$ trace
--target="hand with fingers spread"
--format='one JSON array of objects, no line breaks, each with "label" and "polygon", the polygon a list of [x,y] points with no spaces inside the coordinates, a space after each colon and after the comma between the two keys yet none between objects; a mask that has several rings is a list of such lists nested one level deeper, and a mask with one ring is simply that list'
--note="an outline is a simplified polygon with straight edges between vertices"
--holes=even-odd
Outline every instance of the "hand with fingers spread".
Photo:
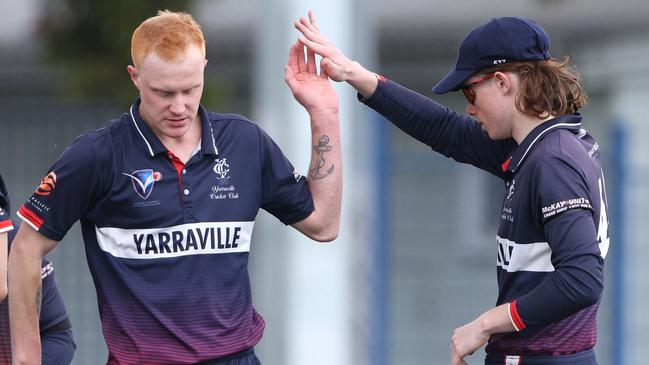
[{"label": "hand with fingers spread", "polygon": [[290,48],[288,62],[285,68],[285,80],[292,92],[296,100],[306,109],[309,114],[322,112],[327,113],[331,112],[338,113],[338,97],[331,83],[328,79],[328,75],[325,69],[321,66],[319,75],[317,70],[314,51],[307,49],[306,60],[304,54],[304,47],[301,43],[297,42]]},{"label": "hand with fingers spread", "polygon": [[294,23],[295,28],[302,33],[303,36],[299,38],[299,42],[305,46],[311,51],[322,56],[321,66],[332,80],[340,82],[346,81],[360,93],[367,98],[375,91],[378,80],[375,73],[369,71],[356,61],[352,61],[348,57],[320,32],[314,13],[310,10],[307,18],[302,17]]}]

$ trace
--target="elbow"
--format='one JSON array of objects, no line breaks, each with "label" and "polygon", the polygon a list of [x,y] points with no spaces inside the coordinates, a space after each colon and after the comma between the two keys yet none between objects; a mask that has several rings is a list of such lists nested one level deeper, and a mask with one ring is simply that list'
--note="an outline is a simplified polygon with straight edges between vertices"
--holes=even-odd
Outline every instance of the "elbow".
[{"label": "elbow", "polygon": [[340,225],[338,221],[326,225],[317,230],[312,232],[309,236],[313,240],[324,243],[334,241],[338,237],[339,233]]},{"label": "elbow", "polygon": [[596,284],[589,287],[583,294],[580,302],[584,308],[591,306],[597,303],[601,298],[603,287],[602,283],[600,282]]},{"label": "elbow", "polygon": [[338,237],[339,233],[339,229],[337,228],[335,229],[328,229],[312,234],[310,238],[316,241],[320,242],[325,243],[333,241]]},{"label": "elbow", "polygon": [[591,306],[599,302],[601,298],[603,289],[603,283],[601,279],[593,278],[594,279],[587,282],[582,283],[581,287],[573,295],[573,302],[576,308],[576,309],[580,310]]}]

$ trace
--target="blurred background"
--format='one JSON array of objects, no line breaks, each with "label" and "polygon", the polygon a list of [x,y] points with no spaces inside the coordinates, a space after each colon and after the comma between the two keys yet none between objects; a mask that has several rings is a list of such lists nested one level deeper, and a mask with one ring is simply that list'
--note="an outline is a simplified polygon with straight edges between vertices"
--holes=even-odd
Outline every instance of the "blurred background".
[{"label": "blurred background", "polygon": [[[349,56],[393,80],[432,98],[431,87],[453,67],[459,42],[471,29],[493,16],[520,15],[535,18],[551,35],[553,57],[568,54],[580,69],[590,100],[583,112],[585,126],[599,141],[606,173],[612,234],[611,247],[605,263],[606,286],[599,314],[598,356],[601,364],[644,364],[649,356],[649,316],[646,310],[649,299],[649,227],[646,210],[649,206],[649,122],[649,2],[638,0],[521,0],[513,1],[361,0],[190,0],[182,1],[0,0],[0,170],[10,189],[14,214],[75,135],[97,128],[126,111],[137,94],[125,70],[130,61],[130,36],[137,25],[158,9],[185,10],[193,14],[206,32],[208,60],[203,104],[212,111],[244,114],[259,123],[278,143],[299,171],[306,172],[310,156],[308,116],[292,98],[282,78],[289,47],[298,36],[291,22],[312,8],[318,16],[321,30]],[[250,262],[255,306],[267,321],[266,334],[257,348],[264,365],[323,364],[388,365],[448,364],[452,330],[470,321],[495,304],[497,292],[495,276],[496,246],[495,235],[504,187],[498,180],[473,168],[448,160],[407,136],[360,103],[348,85],[337,85],[341,100],[345,179],[342,235],[330,245],[310,242],[263,211],[258,216]],[[107,354],[100,327],[93,284],[89,275],[79,229],[76,225],[50,256],[70,314],[78,348],[73,364],[103,364]],[[458,93],[433,98],[462,112],[466,102]],[[483,350],[467,358],[470,365],[483,363]]]}]

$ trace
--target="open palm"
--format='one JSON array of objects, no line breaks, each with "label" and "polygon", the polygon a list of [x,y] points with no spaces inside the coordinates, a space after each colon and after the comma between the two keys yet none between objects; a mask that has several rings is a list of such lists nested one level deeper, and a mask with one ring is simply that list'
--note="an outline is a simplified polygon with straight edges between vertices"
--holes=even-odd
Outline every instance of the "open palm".
[{"label": "open palm", "polygon": [[304,52],[305,47],[301,43],[297,42],[290,48],[288,62],[285,68],[285,80],[292,92],[295,98],[309,113],[326,112],[338,112],[338,97],[332,85],[324,68],[320,67],[320,72],[318,75],[315,59],[315,54],[311,51],[307,49],[306,59]]}]

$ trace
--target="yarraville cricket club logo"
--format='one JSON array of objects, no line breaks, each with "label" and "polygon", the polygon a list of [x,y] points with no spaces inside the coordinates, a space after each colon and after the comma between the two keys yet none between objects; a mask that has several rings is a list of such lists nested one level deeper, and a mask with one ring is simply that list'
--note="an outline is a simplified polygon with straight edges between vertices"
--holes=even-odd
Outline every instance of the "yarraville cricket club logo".
[{"label": "yarraville cricket club logo", "polygon": [[228,184],[229,179],[230,177],[226,175],[230,172],[229,166],[226,161],[228,159],[224,158],[222,159],[216,159],[215,161],[216,163],[213,169],[213,171],[217,174],[216,178],[221,186]]}]

